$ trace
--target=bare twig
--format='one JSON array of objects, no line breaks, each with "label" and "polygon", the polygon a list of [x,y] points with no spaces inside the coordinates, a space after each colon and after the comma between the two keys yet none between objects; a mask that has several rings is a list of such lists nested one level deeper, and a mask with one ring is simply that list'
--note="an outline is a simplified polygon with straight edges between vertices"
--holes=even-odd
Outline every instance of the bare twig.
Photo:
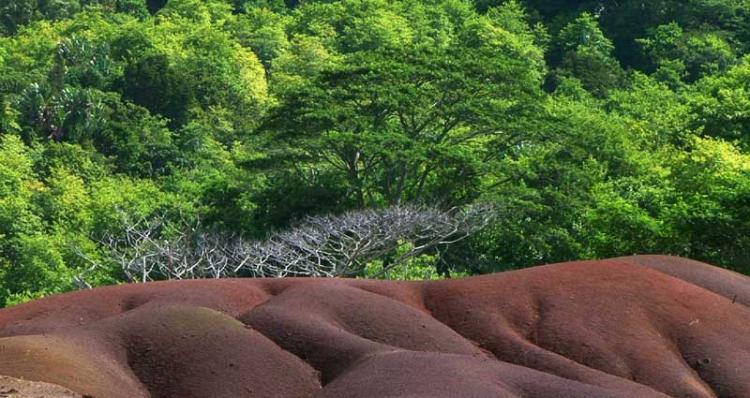
[{"label": "bare twig", "polygon": [[390,260],[384,268],[383,272],[429,250],[460,241],[487,225],[495,213],[490,206],[476,206],[446,210],[423,206],[394,206],[386,209],[350,211],[342,214],[310,217],[289,230],[272,234],[266,241],[246,241],[241,238],[207,231],[198,223],[177,222],[178,229],[163,216],[133,221],[124,218],[125,229],[120,236],[108,236],[99,242],[110,251],[110,260],[119,265],[130,281],[147,281],[161,279],[219,278],[237,276],[270,277],[302,276],[309,277],[327,277],[359,275],[367,262],[388,256]]}]

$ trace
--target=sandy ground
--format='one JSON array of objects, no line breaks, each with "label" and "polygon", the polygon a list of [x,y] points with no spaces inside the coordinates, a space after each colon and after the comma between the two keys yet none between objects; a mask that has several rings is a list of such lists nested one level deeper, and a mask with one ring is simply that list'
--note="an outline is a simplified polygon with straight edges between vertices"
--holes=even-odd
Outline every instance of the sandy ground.
[{"label": "sandy ground", "polygon": [[81,398],[81,395],[73,392],[62,387],[47,383],[27,381],[4,376],[0,376],[0,398]]}]

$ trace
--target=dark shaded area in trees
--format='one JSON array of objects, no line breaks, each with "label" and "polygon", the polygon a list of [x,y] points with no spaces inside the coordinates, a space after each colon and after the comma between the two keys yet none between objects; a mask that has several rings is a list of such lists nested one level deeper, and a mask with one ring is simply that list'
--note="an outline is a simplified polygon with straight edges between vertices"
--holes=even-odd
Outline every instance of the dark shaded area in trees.
[{"label": "dark shaded area in trees", "polygon": [[169,0],[146,0],[146,3],[149,11],[152,15],[156,13],[160,10],[166,5]]}]

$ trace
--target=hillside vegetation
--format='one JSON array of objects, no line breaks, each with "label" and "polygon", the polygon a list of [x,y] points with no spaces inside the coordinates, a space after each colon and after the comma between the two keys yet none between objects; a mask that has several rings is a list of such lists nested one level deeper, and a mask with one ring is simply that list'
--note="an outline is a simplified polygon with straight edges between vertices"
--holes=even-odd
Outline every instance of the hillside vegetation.
[{"label": "hillside vegetation", "polygon": [[[0,3],[0,307],[55,292],[131,280],[122,268],[134,227],[148,223],[154,241],[178,240],[197,247],[207,235],[263,241],[271,232],[288,230],[309,217],[410,205],[446,210],[481,205],[492,212],[481,229],[449,245],[447,239],[414,254],[405,265],[449,275],[453,272],[473,274],[573,259],[601,258],[638,253],[666,253],[690,257],[750,274],[750,56],[750,0],[635,1],[365,0],[319,1],[237,0],[15,0]],[[357,268],[362,276],[421,243],[396,239],[397,245]]]}]

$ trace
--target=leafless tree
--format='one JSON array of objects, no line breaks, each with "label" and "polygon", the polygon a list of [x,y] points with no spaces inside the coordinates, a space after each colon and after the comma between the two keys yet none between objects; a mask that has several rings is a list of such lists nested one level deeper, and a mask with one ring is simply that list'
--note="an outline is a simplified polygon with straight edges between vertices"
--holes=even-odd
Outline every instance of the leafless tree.
[{"label": "leafless tree", "polygon": [[383,272],[431,249],[458,242],[487,225],[495,212],[490,206],[479,205],[447,210],[424,206],[394,206],[386,209],[350,211],[343,214],[309,217],[290,229],[272,234],[265,241],[248,241],[241,238],[207,231],[198,223],[191,224],[183,223],[179,229],[164,216],[134,221],[125,220],[126,228],[121,235],[108,237],[100,242],[109,250],[111,260],[119,266],[131,281],[146,281],[160,279],[216,278],[238,276],[269,277],[301,276],[310,277],[327,277],[352,276],[361,273],[365,264],[376,259],[388,257]]}]

